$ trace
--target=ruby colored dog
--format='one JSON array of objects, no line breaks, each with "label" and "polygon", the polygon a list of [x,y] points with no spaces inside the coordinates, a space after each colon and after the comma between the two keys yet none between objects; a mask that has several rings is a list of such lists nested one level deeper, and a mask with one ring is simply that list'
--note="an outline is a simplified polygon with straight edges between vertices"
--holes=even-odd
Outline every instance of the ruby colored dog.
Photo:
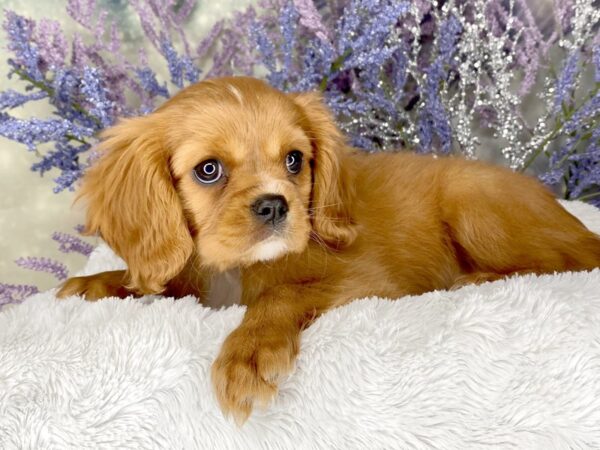
[{"label": "ruby colored dog", "polygon": [[175,296],[194,295],[207,303],[223,274],[240,276],[242,303],[248,306],[242,323],[225,341],[212,370],[212,380],[221,409],[243,423],[254,406],[268,404],[276,394],[279,380],[291,372],[298,352],[300,332],[323,312],[360,297],[375,296],[394,298],[520,274],[591,269],[600,266],[600,239],[557,202],[551,193],[532,178],[478,162],[401,153],[368,154],[349,148],[318,94],[284,94],[255,79],[230,77],[203,82],[185,89],[147,117],[127,119],[104,133],[100,159],[85,175],[81,195],[88,203],[87,231],[99,234],[126,261],[128,269],[68,279],[58,295],[82,294],[89,299],[157,293]]}]

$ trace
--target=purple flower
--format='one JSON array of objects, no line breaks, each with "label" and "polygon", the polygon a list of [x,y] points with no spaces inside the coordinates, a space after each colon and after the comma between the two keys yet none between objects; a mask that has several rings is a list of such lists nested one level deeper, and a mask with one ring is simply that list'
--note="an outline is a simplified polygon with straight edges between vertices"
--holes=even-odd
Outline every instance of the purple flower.
[{"label": "purple flower", "polygon": [[583,127],[588,120],[598,116],[600,113],[600,92],[596,92],[594,96],[589,99],[567,120],[563,126],[563,132],[570,134]]},{"label": "purple flower", "polygon": [[70,253],[74,252],[79,253],[85,256],[89,256],[94,248],[91,244],[84,242],[81,238],[65,233],[57,232],[53,232],[52,239],[60,244],[59,249],[62,252],[66,253]]},{"label": "purple flower", "polygon": [[95,68],[85,67],[83,71],[83,76],[81,82],[81,93],[89,106],[89,114],[100,120],[102,126],[107,127],[111,125],[115,118],[113,112],[115,106],[114,102],[108,98],[110,94],[105,86],[101,72]]},{"label": "purple flower", "polygon": [[42,64],[45,69],[50,69],[55,70],[64,65],[68,49],[67,41],[62,31],[59,23],[55,21],[46,19],[41,19],[35,32],[35,41],[38,46],[39,54]]},{"label": "purple flower", "polygon": [[559,184],[564,178],[567,167],[564,163],[567,159],[568,155],[574,152],[574,147],[579,137],[570,137],[559,149],[551,154],[549,160],[549,170],[537,177],[548,186],[554,186]]},{"label": "purple flower", "polygon": [[7,304],[17,304],[23,302],[26,298],[39,292],[38,288],[33,285],[17,285],[2,283],[0,283],[0,308]]},{"label": "purple flower", "polygon": [[86,151],[90,148],[89,144],[74,145],[62,142],[58,142],[55,149],[48,152],[37,162],[33,164],[31,170],[35,172],[40,172],[40,176],[53,168],[57,168],[61,170],[76,170],[82,167],[78,155]]},{"label": "purple flower", "polygon": [[[543,145],[534,149],[536,156],[553,147],[546,182],[564,182],[568,193],[591,199],[596,185],[596,142],[589,137],[598,127],[599,96],[580,92],[579,72],[591,64],[596,82],[600,81],[600,51],[594,27],[575,27],[575,16],[589,15],[590,5],[577,12],[573,0],[554,1],[555,20],[535,20],[527,0],[447,3],[441,6],[427,0],[401,1],[379,0],[263,0],[217,23],[195,49],[191,47],[184,28],[196,1],[131,0],[129,4],[137,14],[146,39],[165,59],[171,82],[179,88],[200,79],[197,61],[209,61],[210,67],[204,77],[261,73],[273,85],[287,91],[320,90],[352,144],[371,150],[390,149],[421,141],[416,150],[447,153],[456,149],[472,155],[476,145],[462,146],[480,130],[511,142],[511,164],[530,148],[521,137]],[[33,149],[43,142],[54,146],[40,155],[32,169],[42,173],[57,170],[55,190],[71,189],[95,157],[90,149],[97,141],[97,133],[120,117],[148,113],[173,92],[149,65],[142,50],[137,63],[124,53],[119,36],[121,22],[112,22],[102,3],[91,0],[68,0],[68,14],[84,28],[67,41],[58,23],[44,20],[37,24],[13,13],[6,13],[4,23],[12,73],[29,92],[6,91],[0,95],[0,106],[4,111],[47,97],[56,115],[53,120],[19,119],[0,112],[0,133]],[[522,110],[522,98],[536,85],[538,71],[557,55],[550,50],[559,40],[572,50],[563,62],[548,109],[555,114],[554,130],[547,130]],[[507,97],[497,91],[500,84],[518,90]],[[509,117],[520,122],[513,127],[503,123]],[[541,140],[547,131],[556,142]],[[522,125],[528,132],[512,137]],[[452,145],[455,134],[461,145]],[[470,53],[469,46],[482,46]],[[581,105],[573,100],[587,98]]]},{"label": "purple flower", "polygon": [[45,98],[47,97],[47,93],[43,91],[35,92],[31,94],[24,94],[17,92],[13,90],[8,90],[0,93],[0,110],[10,109],[18,107],[30,101],[33,101]]},{"label": "purple flower", "polygon": [[68,269],[63,263],[49,258],[39,257],[28,257],[16,259],[15,263],[20,267],[31,270],[41,272],[45,272],[51,274],[60,281],[65,280],[68,276]]},{"label": "purple flower", "polygon": [[568,157],[569,176],[567,186],[570,192],[570,198],[575,199],[579,197],[586,191],[592,189],[600,194],[600,127],[593,130],[589,139],[586,139],[587,147],[580,153],[574,153]]},{"label": "purple flower", "polygon": [[79,23],[86,28],[92,28],[92,19],[94,12],[96,8],[96,4],[95,0],[68,0],[67,5],[67,13],[74,19]]},{"label": "purple flower", "polygon": [[578,69],[579,56],[579,52],[575,51],[569,55],[565,62],[561,73],[557,81],[555,97],[554,98],[554,112],[557,113],[563,104],[568,104],[571,102],[571,98]]},{"label": "purple flower", "polygon": [[583,196],[592,199],[592,203],[600,206],[597,198],[600,194],[600,127],[595,127],[591,133],[580,131],[569,137],[564,144],[550,156],[550,170],[539,178],[548,185],[556,185],[564,181],[568,199],[576,199]]},{"label": "purple flower", "polygon": [[[302,70],[298,72],[299,74],[296,80],[290,80],[290,90],[295,91],[305,91],[312,90],[321,83],[336,58],[335,49],[329,45],[325,45],[317,38],[313,38],[302,51],[301,57],[302,65]],[[344,81],[348,79],[348,73],[340,73],[331,78],[331,82],[335,84],[335,78],[345,77]]]},{"label": "purple flower", "polygon": [[424,104],[421,111],[418,124],[421,151],[430,152],[434,143],[434,137],[437,136],[440,142],[442,153],[449,153],[452,145],[452,132],[446,112],[439,96],[439,89],[446,76],[445,66],[450,64],[453,56],[458,38],[462,27],[456,18],[452,15],[441,25],[438,44],[438,54],[434,62],[426,71],[427,76],[422,94]]},{"label": "purple flower", "polygon": [[74,191],[74,184],[82,177],[84,173],[83,169],[75,169],[71,170],[63,170],[58,178],[54,178],[56,185],[53,189],[53,193],[58,193],[66,189],[70,191]]},{"label": "purple flower", "polygon": [[564,169],[553,169],[538,176],[540,181],[548,186],[553,186],[557,185],[561,182],[564,175]]},{"label": "purple flower", "polygon": [[168,99],[170,95],[165,82],[161,86],[158,82],[156,78],[156,74],[150,67],[145,67],[136,69],[136,74],[141,85],[145,92],[150,98],[158,96],[161,96]]},{"label": "purple flower", "polygon": [[[230,75],[236,73],[250,75],[254,72],[254,68],[259,62],[256,57],[254,33],[253,28],[255,24],[257,15],[254,8],[251,6],[243,12],[235,12],[233,20],[225,27],[217,23],[213,29],[209,34],[215,36],[215,29],[220,29],[220,48],[215,51],[210,71],[206,74],[206,78]],[[201,43],[202,47],[206,49],[206,43]]]},{"label": "purple flower", "polygon": [[276,56],[275,47],[268,37],[265,27],[260,22],[255,22],[251,29],[251,35],[261,56],[262,61],[268,70],[272,73],[277,72],[276,63]]},{"label": "purple flower", "polygon": [[456,49],[456,44],[458,40],[459,36],[462,31],[462,26],[459,21],[454,15],[450,15],[447,20],[442,23],[439,34],[440,38],[438,45],[438,51],[439,57],[444,64],[448,64],[450,63]]},{"label": "purple flower", "polygon": [[37,81],[43,79],[43,75],[40,69],[41,61],[38,48],[34,43],[34,38],[35,22],[18,15],[11,11],[5,10],[5,20],[3,26],[7,34],[8,40],[8,50],[12,52],[15,58],[8,60],[13,63],[13,67],[23,67],[26,73],[33,79]]},{"label": "purple flower", "polygon": [[279,24],[280,29],[283,40],[282,45],[283,62],[281,71],[286,74],[291,74],[292,71],[297,69],[293,64],[294,49],[296,45],[296,24],[298,20],[298,14],[292,2],[287,2],[281,12]]},{"label": "purple flower", "polygon": [[163,47],[163,40],[172,41],[173,34],[177,35],[183,43],[185,56],[190,58],[190,47],[182,26],[195,6],[195,0],[184,0],[180,2],[156,0],[134,0],[130,3],[138,15],[142,28],[146,36],[155,48],[166,57]]},{"label": "purple flower", "polygon": [[74,98],[78,97],[79,93],[80,79],[78,73],[73,69],[60,68],[56,72],[51,86],[54,92],[53,101],[56,106],[60,108],[68,109],[72,106],[71,103]]},{"label": "purple flower", "polygon": [[322,17],[312,0],[294,0],[293,4],[296,10],[299,14],[299,20],[302,25],[314,33],[318,39],[327,43],[330,45],[330,32],[327,27],[323,24]]},{"label": "purple flower", "polygon": [[184,82],[194,83],[198,81],[200,73],[200,70],[197,68],[189,57],[185,56],[180,57],[177,53],[171,42],[164,37],[161,41],[161,52],[165,58],[168,64],[169,72],[171,76],[171,80],[178,88],[183,88]]},{"label": "purple flower", "polygon": [[373,0],[368,2],[355,0],[350,2],[336,30],[339,38],[338,51],[341,54],[351,49],[351,54],[344,62],[341,68],[345,69],[354,66],[363,68],[371,64],[380,65],[391,56],[395,49],[388,40],[395,25],[408,10],[408,2],[389,2]]},{"label": "purple flower", "polygon": [[[529,92],[535,83],[537,74],[540,67],[540,58],[546,54],[548,44],[544,39],[543,35],[538,27],[538,23],[532,13],[526,0],[517,0],[513,7],[513,14],[511,14],[511,6],[502,0],[492,0],[487,2],[485,14],[492,36],[499,39],[507,32],[508,38],[504,37],[506,49],[514,54],[515,63],[511,64],[515,67],[521,66],[524,74],[523,80],[519,89],[519,95],[524,96]],[[514,41],[510,36],[519,36]],[[520,32],[510,33],[516,30]]]},{"label": "purple flower", "polygon": [[67,120],[61,119],[54,119],[42,120],[34,118],[27,120],[14,118],[4,113],[0,113],[0,135],[24,144],[31,150],[35,150],[37,144],[65,139],[66,136],[71,136],[78,139],[82,139],[86,136],[92,134],[93,130],[81,127]]}]

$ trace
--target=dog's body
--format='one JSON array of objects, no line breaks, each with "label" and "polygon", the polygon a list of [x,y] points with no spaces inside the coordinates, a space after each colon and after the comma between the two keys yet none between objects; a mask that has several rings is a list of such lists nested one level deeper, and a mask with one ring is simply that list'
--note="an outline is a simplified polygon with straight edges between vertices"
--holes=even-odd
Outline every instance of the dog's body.
[{"label": "dog's body", "polygon": [[591,269],[600,266],[600,240],[562,207],[539,182],[505,169],[456,158],[436,158],[405,153],[371,155],[348,149],[328,113],[314,94],[285,95],[257,81],[245,78],[226,78],[189,87],[151,116],[124,123],[109,131],[104,146],[107,152],[86,177],[82,193],[89,201],[88,229],[97,232],[128,262],[128,270],[69,279],[60,295],[83,294],[90,298],[160,292],[176,296],[191,294],[212,305],[211,293],[220,290],[213,280],[238,274],[242,288],[220,293],[232,301],[238,296],[248,308],[241,326],[228,337],[213,368],[213,381],[221,408],[243,422],[255,405],[268,403],[277,391],[277,380],[292,370],[302,330],[322,312],[357,298],[373,295],[392,298],[497,279],[513,274]]}]

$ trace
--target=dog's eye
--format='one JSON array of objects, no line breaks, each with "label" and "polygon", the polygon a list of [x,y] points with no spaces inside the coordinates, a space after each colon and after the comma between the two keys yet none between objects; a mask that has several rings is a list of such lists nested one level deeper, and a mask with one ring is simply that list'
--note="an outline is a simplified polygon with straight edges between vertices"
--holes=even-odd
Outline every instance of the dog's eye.
[{"label": "dog's eye", "polygon": [[194,175],[198,181],[204,184],[211,184],[216,182],[223,177],[223,169],[222,165],[219,160],[213,159],[209,159],[197,165],[194,169]]},{"label": "dog's eye", "polygon": [[297,150],[293,150],[286,155],[286,167],[288,171],[292,174],[296,174],[300,172],[302,165],[303,154]]}]

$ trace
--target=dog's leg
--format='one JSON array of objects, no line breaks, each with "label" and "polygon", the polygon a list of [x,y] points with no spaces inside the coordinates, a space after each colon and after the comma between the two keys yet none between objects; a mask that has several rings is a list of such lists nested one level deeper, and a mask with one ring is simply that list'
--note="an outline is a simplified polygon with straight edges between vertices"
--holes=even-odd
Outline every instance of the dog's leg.
[{"label": "dog's leg", "polygon": [[114,297],[125,298],[132,295],[137,295],[136,293],[126,288],[126,270],[118,270],[116,271],[108,271],[87,276],[73,277],[68,279],[60,288],[57,294],[57,298],[64,298],[68,296],[77,295],[83,296],[86,300],[93,301],[106,297]]},{"label": "dog's leg", "polygon": [[330,305],[329,299],[331,295],[330,288],[302,285],[280,285],[262,293],[250,303],[240,326],[231,333],[224,342],[219,355],[212,367],[212,380],[216,395],[224,414],[231,414],[236,421],[240,425],[246,420],[255,406],[266,406],[272,401],[278,390],[278,383],[292,372],[299,349],[301,331],[305,328]]},{"label": "dog's leg", "polygon": [[[65,281],[57,293],[58,299],[73,295],[80,295],[90,302],[106,297],[126,298],[132,296],[138,297],[143,295],[135,290],[128,287],[129,283],[129,278],[126,270],[119,270],[99,273],[87,276],[73,277]],[[194,295],[203,303],[207,293],[211,275],[190,262],[181,273],[167,283],[166,290],[160,294],[177,298],[189,295]]]},{"label": "dog's leg", "polygon": [[456,281],[455,286],[469,282],[487,281],[518,273],[551,273],[557,271],[589,270],[600,266],[600,237],[589,231],[580,221],[565,210],[545,188],[527,177],[503,173],[501,177],[497,177],[498,172],[490,171],[490,173],[450,187],[442,204],[444,219],[463,271]]}]

